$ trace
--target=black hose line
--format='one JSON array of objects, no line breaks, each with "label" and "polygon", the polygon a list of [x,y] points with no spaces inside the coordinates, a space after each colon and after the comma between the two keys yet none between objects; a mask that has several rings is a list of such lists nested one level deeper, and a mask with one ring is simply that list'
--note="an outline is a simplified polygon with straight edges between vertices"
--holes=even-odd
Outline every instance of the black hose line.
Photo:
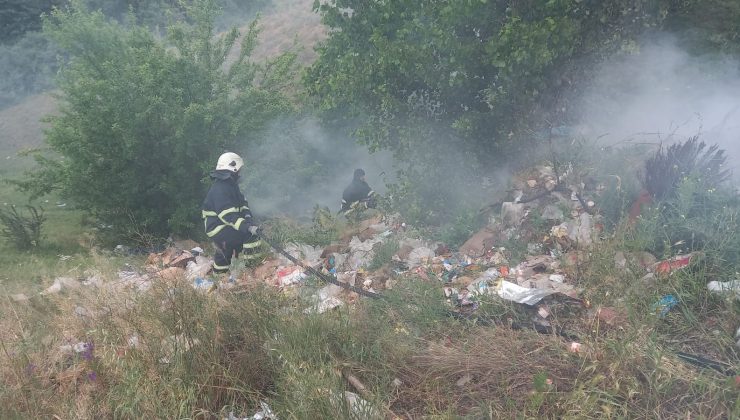
[{"label": "black hose line", "polygon": [[313,275],[324,281],[341,287],[363,296],[374,298],[384,298],[383,296],[377,293],[366,290],[338,280],[332,276],[326,275],[310,266],[304,264],[299,260],[291,255],[280,246],[260,233],[260,238],[282,255],[292,262],[301,267]]}]

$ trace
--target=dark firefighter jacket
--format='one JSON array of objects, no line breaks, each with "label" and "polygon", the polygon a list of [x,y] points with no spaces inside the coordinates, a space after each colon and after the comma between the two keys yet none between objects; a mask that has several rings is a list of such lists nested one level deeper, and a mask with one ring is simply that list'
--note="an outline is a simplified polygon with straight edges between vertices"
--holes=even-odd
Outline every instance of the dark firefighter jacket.
[{"label": "dark firefighter jacket", "polygon": [[342,206],[341,211],[348,211],[359,203],[366,203],[368,207],[372,207],[372,197],[374,192],[365,181],[355,178],[351,183],[343,192]]},{"label": "dark firefighter jacket", "polygon": [[252,216],[247,201],[239,189],[237,182],[228,171],[216,171],[210,175],[215,179],[202,205],[202,214],[206,234],[209,238],[213,238],[225,229],[231,229],[248,234],[248,228],[253,225]]}]

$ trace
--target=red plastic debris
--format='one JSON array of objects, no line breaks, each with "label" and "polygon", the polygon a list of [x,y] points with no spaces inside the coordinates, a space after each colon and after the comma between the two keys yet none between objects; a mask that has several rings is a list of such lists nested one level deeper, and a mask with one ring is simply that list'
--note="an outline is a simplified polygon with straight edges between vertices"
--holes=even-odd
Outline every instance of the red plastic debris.
[{"label": "red plastic debris", "polygon": [[657,274],[668,274],[682,268],[688,266],[695,254],[690,254],[677,256],[670,259],[659,262],[655,266],[653,271]]}]

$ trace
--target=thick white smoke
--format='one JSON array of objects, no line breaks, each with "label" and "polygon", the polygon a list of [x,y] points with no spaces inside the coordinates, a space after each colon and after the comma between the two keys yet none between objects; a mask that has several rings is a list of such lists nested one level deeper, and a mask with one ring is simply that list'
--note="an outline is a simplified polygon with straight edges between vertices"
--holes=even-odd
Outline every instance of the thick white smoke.
[{"label": "thick white smoke", "polygon": [[294,217],[307,216],[316,205],[329,207],[332,212],[339,211],[343,190],[351,182],[355,168],[364,168],[368,184],[378,193],[384,194],[386,182],[394,180],[394,168],[393,161],[388,152],[369,153],[366,148],[357,144],[350,138],[331,134],[321,127],[316,119],[308,117],[282,119],[275,122],[258,142],[243,153],[247,160],[247,174],[244,182],[250,205],[258,215],[289,215]]},{"label": "thick white smoke", "polygon": [[673,38],[665,36],[644,42],[637,53],[617,55],[601,65],[594,85],[583,97],[579,107],[583,124],[580,131],[587,132],[590,138],[600,137],[605,144],[616,144],[622,142],[668,143],[699,134],[701,139],[709,144],[717,143],[729,153],[729,164],[733,167],[736,178],[740,172],[738,165],[740,154],[740,63],[727,57],[717,56],[694,56],[681,49]]}]

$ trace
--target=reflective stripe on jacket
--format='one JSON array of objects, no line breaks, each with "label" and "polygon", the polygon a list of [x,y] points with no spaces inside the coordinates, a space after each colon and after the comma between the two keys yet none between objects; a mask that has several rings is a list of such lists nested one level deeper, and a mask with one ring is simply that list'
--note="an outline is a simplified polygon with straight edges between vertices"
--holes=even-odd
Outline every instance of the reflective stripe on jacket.
[{"label": "reflective stripe on jacket", "polygon": [[341,211],[347,211],[355,207],[357,203],[364,202],[369,204],[372,198],[375,193],[366,182],[356,178],[343,192]]},{"label": "reflective stripe on jacket", "polygon": [[207,235],[212,238],[225,229],[234,229],[244,233],[248,233],[248,228],[253,225],[251,212],[247,201],[241,192],[235,179],[231,177],[224,179],[215,179],[203,203],[202,210],[202,217],[204,221],[204,228]]}]

